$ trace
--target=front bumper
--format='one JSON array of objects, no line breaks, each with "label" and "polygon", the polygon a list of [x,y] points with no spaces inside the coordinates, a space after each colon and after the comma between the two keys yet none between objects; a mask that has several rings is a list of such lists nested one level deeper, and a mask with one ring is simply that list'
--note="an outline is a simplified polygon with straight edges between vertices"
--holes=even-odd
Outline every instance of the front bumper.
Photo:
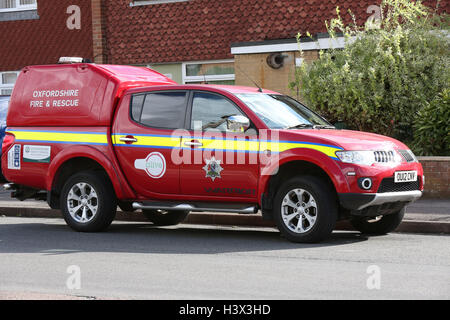
[{"label": "front bumper", "polygon": [[339,194],[339,200],[341,204],[345,209],[354,210],[362,210],[369,207],[382,205],[388,203],[407,203],[414,202],[422,196],[422,191],[418,190],[411,191],[396,192],[374,193],[343,193]]}]

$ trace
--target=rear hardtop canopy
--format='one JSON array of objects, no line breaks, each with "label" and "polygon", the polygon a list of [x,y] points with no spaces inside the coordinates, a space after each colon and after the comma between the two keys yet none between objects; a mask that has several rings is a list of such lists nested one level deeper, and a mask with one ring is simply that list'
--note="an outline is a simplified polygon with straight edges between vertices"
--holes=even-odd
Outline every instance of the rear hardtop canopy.
[{"label": "rear hardtop canopy", "polygon": [[151,69],[142,67],[115,65],[102,65],[82,63],[74,64],[35,66],[25,67],[21,72],[16,82],[12,95],[6,125],[19,127],[24,126],[109,126],[117,103],[124,91],[131,88],[161,85],[176,85],[174,81],[163,75]]}]

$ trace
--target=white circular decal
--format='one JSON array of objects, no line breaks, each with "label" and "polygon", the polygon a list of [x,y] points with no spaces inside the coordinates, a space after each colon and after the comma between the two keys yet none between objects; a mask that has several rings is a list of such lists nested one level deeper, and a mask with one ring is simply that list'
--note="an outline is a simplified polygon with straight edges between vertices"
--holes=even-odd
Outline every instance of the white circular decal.
[{"label": "white circular decal", "polygon": [[164,157],[161,153],[157,152],[153,152],[148,155],[146,159],[137,159],[135,162],[135,168],[145,170],[148,175],[152,178],[157,179],[161,178],[166,172],[166,162]]},{"label": "white circular decal", "polygon": [[147,158],[146,159],[146,169],[145,169],[148,175],[153,178],[160,178],[165,174],[166,168],[166,162],[164,157],[161,153],[157,152],[152,152],[154,153],[149,154]]}]

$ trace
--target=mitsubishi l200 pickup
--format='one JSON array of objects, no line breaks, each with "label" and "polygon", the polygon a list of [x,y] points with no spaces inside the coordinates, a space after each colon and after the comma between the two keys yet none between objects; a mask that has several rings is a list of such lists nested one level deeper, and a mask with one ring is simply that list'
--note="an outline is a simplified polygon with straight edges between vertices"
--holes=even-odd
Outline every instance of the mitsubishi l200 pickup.
[{"label": "mitsubishi l200 pickup", "polygon": [[8,113],[6,134],[2,147],[2,169],[14,197],[22,200],[30,198],[46,200],[51,208],[60,209],[67,224],[76,231],[95,232],[105,230],[115,218],[117,206],[127,211],[140,210],[154,225],[170,225],[182,222],[190,212],[262,213],[262,219],[273,220],[284,237],[293,242],[318,242],[329,236],[338,220],[350,220],[355,228],[365,233],[383,234],[393,231],[402,221],[405,206],[423,195],[423,169],[409,148],[397,140],[376,134],[337,129],[319,115],[292,98],[272,91],[249,87],[218,85],[180,85],[165,76],[147,68],[128,66],[75,63],[71,64],[26,67],[20,73],[12,94]]}]

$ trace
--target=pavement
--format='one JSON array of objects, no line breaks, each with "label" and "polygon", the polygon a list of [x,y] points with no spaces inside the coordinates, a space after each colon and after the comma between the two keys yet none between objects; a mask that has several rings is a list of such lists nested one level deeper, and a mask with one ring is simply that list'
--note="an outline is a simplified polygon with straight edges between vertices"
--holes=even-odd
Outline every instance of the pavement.
[{"label": "pavement", "polygon": [[[444,234],[450,234],[450,199],[421,199],[407,206],[405,216],[402,223],[395,232],[425,233]],[[23,202],[10,198],[10,192],[6,191],[0,191],[0,216],[21,217],[61,218],[61,214],[59,210],[53,210],[49,208],[46,202],[40,201],[27,200]],[[273,222],[263,220],[260,214],[248,214],[244,215],[240,214],[218,213],[203,212],[201,213],[191,213],[184,223],[195,224],[234,226],[267,227],[274,227]],[[137,212],[123,212],[119,210],[116,217],[116,221],[123,221],[146,222],[145,216]],[[347,221],[337,222],[336,230],[353,230],[352,226]]]}]

